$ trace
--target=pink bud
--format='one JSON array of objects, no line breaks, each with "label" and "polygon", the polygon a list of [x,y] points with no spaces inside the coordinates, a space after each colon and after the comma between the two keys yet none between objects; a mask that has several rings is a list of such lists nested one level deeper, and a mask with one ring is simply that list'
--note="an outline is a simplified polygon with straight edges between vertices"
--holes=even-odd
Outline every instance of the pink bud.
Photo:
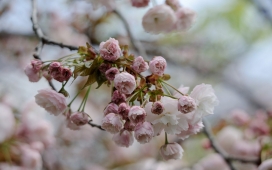
[{"label": "pink bud", "polygon": [[150,141],[154,135],[154,130],[150,122],[143,122],[145,123],[141,123],[137,124],[134,130],[135,130],[135,134],[134,135],[137,141],[142,144],[150,142]]},{"label": "pink bud", "polygon": [[128,114],[130,110],[130,106],[126,103],[121,103],[119,106],[118,110],[118,114],[120,114],[121,115],[123,119],[127,119],[128,118]]},{"label": "pink bud", "polygon": [[125,94],[123,94],[117,90],[115,90],[112,95],[112,100],[111,101],[117,104],[119,104],[125,102],[126,102],[126,98]]},{"label": "pink bud", "polygon": [[119,46],[119,42],[115,39],[113,38],[111,38],[105,42],[101,42],[99,48],[101,57],[105,60],[108,61],[114,61],[118,59],[118,58],[122,56],[122,52]]},{"label": "pink bud", "polygon": [[28,64],[24,70],[25,74],[27,75],[30,82],[37,82],[39,81],[41,77],[39,73],[40,72],[35,71],[35,68],[34,70],[32,64],[29,64],[29,66]]},{"label": "pink bud", "polygon": [[61,74],[62,74],[63,81],[68,81],[69,79],[72,75],[72,73],[70,69],[68,68],[63,67]]},{"label": "pink bud", "polygon": [[70,119],[72,122],[78,126],[81,126],[87,124],[89,120],[88,114],[87,114],[84,112],[74,112],[70,117]]},{"label": "pink bud", "polygon": [[132,6],[137,7],[145,7],[149,4],[150,0],[131,0]]},{"label": "pink bud", "polygon": [[130,121],[131,120],[126,120],[125,124],[124,125],[124,129],[130,131],[134,131],[136,124]]},{"label": "pink bud", "polygon": [[102,63],[99,67],[99,71],[104,74],[105,74],[106,71],[112,67],[111,64],[106,63]]},{"label": "pink bud", "polygon": [[110,113],[116,113],[117,115],[118,111],[118,105],[115,104],[115,103],[112,103],[108,104],[104,111],[104,115],[106,115]]},{"label": "pink bud", "polygon": [[61,67],[61,63],[57,62],[52,62],[49,66],[48,70],[50,74],[51,74],[54,78],[55,74],[60,74],[62,69]]},{"label": "pink bud", "polygon": [[132,132],[125,130],[123,130],[118,133],[114,134],[113,139],[114,142],[119,146],[124,147],[128,147],[132,145],[134,140],[132,133]]},{"label": "pink bud", "polygon": [[192,97],[188,96],[181,96],[178,101],[178,110],[182,113],[186,114],[191,112],[195,110],[196,108],[196,103],[194,99]]},{"label": "pink bud", "polygon": [[164,73],[165,69],[167,65],[166,61],[163,57],[159,56],[157,56],[153,58],[149,63],[149,67],[151,72],[155,75],[162,76]]},{"label": "pink bud", "polygon": [[107,131],[113,134],[117,133],[121,130],[123,126],[123,121],[122,123],[121,118],[119,115],[112,113],[107,114],[102,120],[102,124],[101,127]]},{"label": "pink bud", "polygon": [[165,145],[163,145],[160,149],[160,153],[164,160],[175,159],[181,159],[183,155],[183,150],[181,146],[177,143],[169,143]]},{"label": "pink bud", "polygon": [[137,73],[140,73],[146,71],[149,67],[147,62],[145,62],[142,56],[138,56],[140,57],[135,58],[133,62],[132,67]]},{"label": "pink bud", "polygon": [[115,76],[114,83],[115,88],[118,90],[122,93],[126,94],[130,94],[135,90],[136,86],[136,84],[135,77],[130,74],[126,72],[121,72],[123,73],[120,73]]},{"label": "pink bud", "polygon": [[144,122],[146,115],[147,115],[145,111],[142,107],[138,106],[132,106],[129,112],[129,115],[128,116],[130,120],[131,121],[135,123]]},{"label": "pink bud", "polygon": [[109,69],[105,72],[105,74],[106,78],[110,81],[113,81],[115,77],[116,74],[119,74],[119,70],[117,68],[113,67]]},{"label": "pink bud", "polygon": [[31,66],[32,64],[33,69],[35,72],[39,72],[42,67],[42,63],[43,64],[41,60],[40,60],[35,59],[31,61]]},{"label": "pink bud", "polygon": [[152,105],[151,112],[158,115],[162,113],[164,111],[164,107],[162,103],[158,101],[154,102]]}]

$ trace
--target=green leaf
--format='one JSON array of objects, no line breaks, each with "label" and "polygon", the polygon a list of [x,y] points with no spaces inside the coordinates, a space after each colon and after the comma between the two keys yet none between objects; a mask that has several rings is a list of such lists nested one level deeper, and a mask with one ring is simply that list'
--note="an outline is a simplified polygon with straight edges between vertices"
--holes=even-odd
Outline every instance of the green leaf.
[{"label": "green leaf", "polygon": [[162,78],[164,80],[166,80],[164,81],[170,80],[171,76],[168,74],[164,74]]},{"label": "green leaf", "polygon": [[89,76],[88,79],[83,88],[87,87],[87,86],[91,85],[96,82],[96,76],[97,75],[93,74]]},{"label": "green leaf", "polygon": [[83,70],[84,72],[85,66],[81,64],[80,65],[76,65],[74,71],[73,70],[74,78],[75,80],[77,77],[77,75],[78,77]]}]

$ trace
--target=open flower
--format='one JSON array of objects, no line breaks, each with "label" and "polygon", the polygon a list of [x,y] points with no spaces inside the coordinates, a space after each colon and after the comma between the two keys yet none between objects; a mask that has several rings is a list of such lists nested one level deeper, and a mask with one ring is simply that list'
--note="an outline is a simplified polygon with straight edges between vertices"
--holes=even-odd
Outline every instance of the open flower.
[{"label": "open flower", "polygon": [[143,122],[145,123],[141,123],[137,124],[134,130],[135,130],[135,134],[134,135],[137,141],[142,144],[150,142],[150,141],[154,135],[154,131],[152,126],[150,122]]},{"label": "open flower", "polygon": [[177,18],[173,10],[168,5],[162,4],[163,5],[158,5],[148,10],[146,14],[143,17],[142,24],[146,32],[157,34],[160,33],[168,32],[172,31],[173,28],[175,23],[176,23]]},{"label": "open flower", "polygon": [[126,94],[130,94],[135,90],[136,86],[136,82],[134,77],[130,74],[126,72],[122,72],[122,73],[116,75],[114,80],[114,84],[115,88],[121,92],[122,93]]},{"label": "open flower", "polygon": [[35,96],[35,100],[38,105],[42,107],[51,114],[52,114],[56,116],[62,113],[66,110],[66,100],[64,95],[53,90],[49,89],[41,89],[43,90],[39,90],[37,95]]},{"label": "open flower", "polygon": [[183,155],[183,150],[181,146],[177,143],[169,143],[165,145],[163,145],[160,149],[160,153],[164,160],[175,159],[181,159]]},{"label": "open flower", "polygon": [[178,31],[185,31],[189,29],[191,27],[195,20],[196,15],[194,11],[188,8],[185,8],[181,7],[177,9],[176,13],[177,21],[175,25],[175,28],[174,29]]},{"label": "open flower", "polygon": [[203,121],[199,121],[199,122],[192,124],[190,122],[188,123],[189,127],[187,130],[183,131],[182,131],[178,134],[176,135],[183,140],[189,137],[190,135],[197,134],[204,126],[202,122]]},{"label": "open flower", "polygon": [[111,38],[105,42],[101,42],[99,48],[101,57],[105,60],[108,61],[114,61],[118,59],[118,58],[122,56],[122,52],[119,46],[119,42],[115,39],[113,38]]},{"label": "open flower", "polygon": [[178,101],[169,97],[162,97],[161,100],[162,105],[163,103],[164,108],[163,112],[161,114],[157,115],[152,113],[151,111],[153,103],[151,102],[147,103],[145,107],[145,111],[147,112],[147,116],[146,119],[147,121],[152,123],[154,129],[155,135],[159,135],[163,129],[167,134],[177,134],[181,132],[179,131],[184,131],[188,129],[189,125],[188,124],[188,119],[187,114],[183,114],[177,110],[177,107]]},{"label": "open flower", "polygon": [[134,141],[133,135],[132,132],[131,132],[127,130],[122,130],[118,133],[114,134],[113,139],[114,142],[119,146],[124,147],[128,147],[132,145]]}]

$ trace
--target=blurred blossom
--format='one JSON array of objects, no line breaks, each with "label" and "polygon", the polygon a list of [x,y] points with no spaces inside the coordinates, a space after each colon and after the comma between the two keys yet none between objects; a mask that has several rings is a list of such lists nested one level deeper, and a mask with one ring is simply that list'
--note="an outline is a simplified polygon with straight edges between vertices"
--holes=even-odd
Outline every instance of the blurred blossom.
[{"label": "blurred blossom", "polygon": [[15,129],[15,119],[13,114],[11,108],[7,106],[0,103],[0,143],[5,141],[7,139],[12,136]]},{"label": "blurred blossom", "polygon": [[193,170],[230,170],[224,159],[218,154],[216,153],[212,153],[214,154],[211,154],[207,156],[202,159],[196,164],[193,166]]},{"label": "blurred blossom", "polygon": [[258,170],[268,170],[272,169],[272,159],[268,159],[263,162],[262,163],[258,168]]},{"label": "blurred blossom", "polygon": [[230,121],[237,125],[242,126],[240,125],[245,125],[250,121],[250,117],[249,117],[248,113],[244,112],[246,111],[240,110],[234,110],[233,112],[232,110],[230,117]]}]

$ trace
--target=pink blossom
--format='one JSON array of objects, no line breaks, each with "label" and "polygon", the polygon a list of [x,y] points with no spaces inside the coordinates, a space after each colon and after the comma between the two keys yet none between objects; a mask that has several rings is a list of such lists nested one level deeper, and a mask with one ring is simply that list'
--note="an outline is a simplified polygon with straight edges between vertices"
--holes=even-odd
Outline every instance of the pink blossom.
[{"label": "pink blossom", "polygon": [[272,159],[268,159],[264,161],[263,161],[259,167],[258,166],[258,170],[271,170],[272,168]]},{"label": "pink blossom", "polygon": [[49,66],[48,70],[50,74],[54,77],[59,75],[60,74],[61,74],[62,67],[60,62],[52,62]]},{"label": "pink blossom", "polygon": [[119,74],[119,70],[117,68],[113,67],[109,69],[105,72],[105,74],[106,78],[110,81],[113,81],[115,77],[116,74]]},{"label": "pink blossom", "polygon": [[131,0],[132,6],[137,7],[145,7],[149,4],[150,0]]},{"label": "pink blossom", "polygon": [[135,58],[133,62],[132,67],[137,73],[140,73],[146,71],[149,67],[147,62],[145,62],[142,56],[138,56],[140,57]]},{"label": "pink blossom", "polygon": [[81,128],[74,123],[74,121],[73,123],[69,116],[67,116],[65,121],[66,127],[70,129],[71,130],[78,130]]},{"label": "pink blossom", "polygon": [[255,141],[250,142],[245,140],[242,140],[235,142],[233,147],[233,155],[243,157],[254,158],[258,158],[261,148],[260,144],[257,142],[253,142]]},{"label": "pink blossom", "polygon": [[134,131],[136,124],[130,121],[131,120],[126,120],[125,124],[124,125],[124,129],[130,131]]},{"label": "pink blossom", "polygon": [[63,67],[61,74],[62,75],[62,79],[60,79],[61,81],[59,82],[68,81],[69,79],[72,75],[72,73],[70,69],[68,68]]},{"label": "pink blossom", "polygon": [[70,120],[75,124],[78,126],[81,126],[87,124],[89,120],[89,118],[88,114],[87,114],[84,112],[75,112],[70,116]]},{"label": "pink blossom", "polygon": [[142,107],[138,106],[132,106],[130,109],[129,114],[128,112],[128,116],[130,120],[131,121],[135,123],[144,122],[146,116],[146,112]]},{"label": "pink blossom", "polygon": [[43,90],[39,90],[37,95],[35,96],[35,100],[38,105],[42,107],[51,114],[55,115],[56,116],[62,113],[66,110],[66,100],[64,95],[56,92],[56,91],[49,89],[41,89]]},{"label": "pink blossom", "polygon": [[126,96],[127,95],[123,94],[117,90],[115,90],[112,95],[112,100],[110,100],[114,103],[119,104],[125,102],[126,102]]},{"label": "pink blossom", "polygon": [[189,137],[190,135],[197,134],[204,126],[202,122],[202,121],[199,122],[194,124],[190,124],[189,122],[189,128],[187,129],[188,130],[182,131],[178,134],[177,133],[177,137],[181,138],[183,140]]},{"label": "pink blossom", "polygon": [[47,70],[44,70],[42,73],[43,76],[46,80],[51,81],[52,80],[52,76],[49,74]]},{"label": "pink blossom", "polygon": [[241,110],[235,110],[231,112],[230,118],[233,123],[237,125],[246,125],[250,120],[250,119],[249,115],[245,112]]},{"label": "pink blossom", "polygon": [[153,58],[149,63],[150,71],[154,74],[160,76],[162,76],[163,75],[167,65],[166,61],[163,57],[159,56],[157,56]]},{"label": "pink blossom", "polygon": [[135,90],[136,86],[136,82],[134,76],[133,76],[130,74],[126,72],[122,72],[122,73],[116,75],[114,81],[114,85],[117,90],[118,90],[122,93],[126,94],[130,94]]},{"label": "pink blossom", "polygon": [[261,119],[255,119],[250,122],[250,126],[249,127],[252,132],[258,136],[261,135],[268,135],[270,131],[270,129],[267,123],[265,123],[267,122]]},{"label": "pink blossom", "polygon": [[110,113],[106,115],[102,120],[102,128],[109,132],[113,134],[118,133],[123,127],[123,121],[122,123],[121,118],[119,115],[112,113]]},{"label": "pink blossom", "polygon": [[164,111],[164,107],[162,103],[159,101],[157,101],[152,104],[151,112],[155,114],[159,114],[158,115],[162,113]]},{"label": "pink blossom", "polygon": [[179,98],[178,103],[178,109],[180,112],[185,114],[193,111],[196,109],[196,103],[194,99],[192,97],[188,96],[183,96]]},{"label": "pink blossom", "polygon": [[168,5],[175,11],[181,7],[179,0],[167,0],[164,2]]},{"label": "pink blossom", "polygon": [[106,115],[110,113],[116,113],[117,115],[118,111],[118,105],[115,104],[115,103],[112,103],[108,104],[104,111],[104,115]]},{"label": "pink blossom", "polygon": [[175,159],[181,159],[183,155],[183,150],[181,146],[177,143],[170,143],[163,145],[160,149],[160,153],[164,160]]},{"label": "pink blossom", "polygon": [[14,131],[15,125],[15,119],[13,114],[11,108],[5,105],[1,104],[0,105],[0,143],[4,142],[7,139],[12,136]]},{"label": "pink blossom", "polygon": [[39,141],[34,141],[36,142],[31,142],[30,144],[30,148],[39,152],[40,153],[42,153],[43,152],[45,148],[43,147],[45,147],[43,143]]},{"label": "pink blossom", "polygon": [[215,153],[211,154],[207,156],[202,159],[195,165],[194,165],[193,169],[196,170],[229,170],[229,166],[227,165],[225,161],[219,154]]},{"label": "pink blossom", "polygon": [[152,126],[150,122],[142,122],[144,123],[140,123],[136,125],[134,131],[135,129],[135,133],[134,135],[137,141],[142,144],[150,142],[150,141],[154,135],[154,131]]},{"label": "pink blossom", "polygon": [[33,69],[35,72],[39,72],[42,67],[42,63],[43,64],[41,60],[40,60],[35,59],[31,61],[31,66],[32,64]]},{"label": "pink blossom", "polygon": [[112,67],[111,64],[107,63],[103,63],[99,66],[99,70],[100,72],[105,74],[106,71]]},{"label": "pink blossom", "polygon": [[99,47],[100,51],[100,54],[103,59],[107,61],[114,61],[118,59],[118,58],[122,56],[122,52],[119,46],[119,42],[115,39],[113,38],[111,38],[105,42],[101,42]]},{"label": "pink blossom", "polygon": [[146,32],[152,33],[156,34],[164,32],[170,32],[174,26],[174,23],[175,25],[177,19],[175,14],[174,12],[168,5],[162,4],[163,5],[158,5],[148,10],[146,14],[143,17],[142,24]]},{"label": "pink blossom", "polygon": [[113,139],[114,142],[119,146],[124,147],[128,147],[132,145],[134,140],[132,133],[132,132],[126,130],[122,130],[118,133],[114,134]]},{"label": "pink blossom", "polygon": [[130,106],[126,103],[121,103],[119,106],[118,110],[118,114],[120,114],[121,115],[123,119],[127,119],[128,117],[129,112],[130,110]]},{"label": "pink blossom", "polygon": [[25,74],[27,75],[30,82],[38,82],[40,80],[41,76],[39,72],[35,71],[35,68],[34,70],[32,64],[29,64],[29,66],[28,64],[24,70]]},{"label": "pink blossom", "polygon": [[21,162],[22,166],[28,169],[41,169],[42,167],[42,161],[40,153],[37,151],[32,149],[27,145],[20,145],[21,157]]},{"label": "pink blossom", "polygon": [[190,9],[181,7],[182,8],[178,8],[176,12],[177,21],[175,25],[175,30],[180,31],[185,31],[189,29],[192,25],[195,20],[195,16],[196,16],[195,12]]}]

